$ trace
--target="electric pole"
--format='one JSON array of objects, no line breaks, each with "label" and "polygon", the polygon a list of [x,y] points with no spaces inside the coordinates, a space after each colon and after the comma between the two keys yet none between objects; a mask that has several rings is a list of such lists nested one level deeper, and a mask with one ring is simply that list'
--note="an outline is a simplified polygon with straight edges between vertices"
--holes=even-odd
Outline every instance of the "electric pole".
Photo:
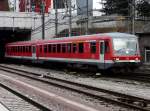
[{"label": "electric pole", "polygon": [[87,14],[86,21],[86,36],[88,33],[88,25],[89,13],[89,5],[88,0],[86,0],[87,12],[86,16]]},{"label": "electric pole", "polygon": [[131,16],[132,18],[132,34],[135,34],[135,0],[132,0],[132,6],[131,11],[132,9],[131,13],[132,12]]},{"label": "electric pole", "polygon": [[71,4],[71,0],[67,0],[69,1],[69,37],[73,36],[72,35],[72,18],[71,20],[72,16]]},{"label": "electric pole", "polygon": [[45,37],[45,5],[44,0],[42,0],[42,38],[44,41]]},{"label": "electric pole", "polygon": [[14,0],[14,12],[16,12],[16,0]]},{"label": "electric pole", "polygon": [[59,35],[58,34],[58,13],[57,4],[57,0],[55,0],[55,36]]}]

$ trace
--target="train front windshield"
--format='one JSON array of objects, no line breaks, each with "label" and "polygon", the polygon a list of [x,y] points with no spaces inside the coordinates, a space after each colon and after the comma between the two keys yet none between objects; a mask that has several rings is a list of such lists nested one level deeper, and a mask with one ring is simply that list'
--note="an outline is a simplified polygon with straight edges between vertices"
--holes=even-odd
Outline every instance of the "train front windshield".
[{"label": "train front windshield", "polygon": [[136,38],[114,38],[113,41],[114,51],[114,55],[117,56],[133,56],[138,54],[138,43]]}]

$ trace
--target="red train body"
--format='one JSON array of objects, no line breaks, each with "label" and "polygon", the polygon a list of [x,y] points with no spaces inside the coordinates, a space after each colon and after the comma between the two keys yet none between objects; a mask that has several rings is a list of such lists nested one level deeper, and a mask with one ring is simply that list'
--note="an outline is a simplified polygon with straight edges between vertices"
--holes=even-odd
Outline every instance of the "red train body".
[{"label": "red train body", "polygon": [[120,33],[106,33],[104,34],[86,35],[74,37],[68,37],[51,39],[51,40],[32,41],[20,42],[10,43],[6,44],[6,48],[5,57],[10,58],[23,59],[35,61],[46,61],[61,62],[73,64],[76,64],[91,65],[103,70],[115,68],[123,68],[127,67],[132,69],[137,67],[139,65],[141,57],[140,56],[138,43],[138,39],[135,35]]}]

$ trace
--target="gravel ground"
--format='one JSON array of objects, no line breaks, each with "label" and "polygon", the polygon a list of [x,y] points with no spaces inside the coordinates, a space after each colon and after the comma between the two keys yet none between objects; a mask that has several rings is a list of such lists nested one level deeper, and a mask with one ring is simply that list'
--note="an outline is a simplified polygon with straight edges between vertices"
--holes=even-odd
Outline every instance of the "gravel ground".
[{"label": "gravel ground", "polygon": [[0,88],[0,102],[4,104],[10,111],[40,111],[40,110],[30,104],[17,96],[6,90],[1,87]]},{"label": "gravel ground", "polygon": [[[31,84],[42,89],[46,90],[55,94],[60,95],[71,100],[74,100],[80,103],[86,104],[85,103],[89,106],[93,107],[97,109],[101,109],[103,111],[126,111],[130,109],[124,108],[123,108],[109,104],[105,102],[95,99],[89,97],[84,95],[73,92],[66,90],[61,89],[59,88],[44,84],[40,82],[34,81],[23,77],[19,77],[15,75],[10,74],[2,71],[0,71],[0,73],[2,73],[6,75],[11,76],[16,79],[18,79],[22,81],[24,81],[29,84]],[[22,89],[15,86],[8,82],[7,84],[13,87],[15,87],[15,89],[17,89],[22,92],[27,94],[30,95],[31,98],[34,98],[40,102],[41,102],[49,107],[54,111],[66,111],[66,109],[64,108],[59,104],[54,103],[54,102],[49,99],[45,99],[40,96],[37,97],[37,96],[36,92],[32,92],[26,89]],[[69,110],[67,111],[72,111],[70,110]],[[7,82],[6,80],[5,83]]]},{"label": "gravel ground", "polygon": [[[40,68],[34,67],[30,67],[22,65],[18,66],[19,65],[12,65],[12,67],[16,67],[20,68],[25,69],[43,74],[50,74],[48,75],[64,79],[71,80],[73,81],[82,83],[98,87],[108,89],[110,90],[119,92],[132,95],[135,96],[141,97],[146,99],[150,99],[150,94],[149,96],[150,88],[150,84],[136,81],[131,80],[127,80],[111,78],[101,77],[101,76],[97,78],[83,76],[79,76],[76,72],[72,72],[58,71],[47,69]],[[81,75],[83,75],[82,73]]]}]

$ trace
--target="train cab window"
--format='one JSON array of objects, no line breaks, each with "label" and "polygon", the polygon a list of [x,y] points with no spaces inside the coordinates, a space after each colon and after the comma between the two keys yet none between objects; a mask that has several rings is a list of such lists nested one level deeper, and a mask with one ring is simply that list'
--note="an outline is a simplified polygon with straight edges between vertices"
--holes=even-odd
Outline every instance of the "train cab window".
[{"label": "train cab window", "polygon": [[84,44],[83,43],[79,43],[79,53],[83,53],[84,51]]},{"label": "train cab window", "polygon": [[44,45],[44,53],[47,53],[47,45]]},{"label": "train cab window", "polygon": [[91,53],[94,53],[92,54],[96,53],[96,42],[91,42],[90,45],[90,49]]},{"label": "train cab window", "polygon": [[57,44],[57,53],[60,53],[61,49],[61,45],[59,44]]},{"label": "train cab window", "polygon": [[74,54],[77,50],[77,48],[76,44],[73,44],[73,52]]},{"label": "train cab window", "polygon": [[67,46],[68,53],[71,53],[71,43],[68,43]]},{"label": "train cab window", "polygon": [[56,53],[56,45],[54,44],[52,45],[53,53]]},{"label": "train cab window", "polygon": [[66,44],[62,44],[62,53],[65,53],[66,51]]},{"label": "train cab window", "polygon": [[51,44],[49,44],[48,47],[48,52],[51,53]]}]

